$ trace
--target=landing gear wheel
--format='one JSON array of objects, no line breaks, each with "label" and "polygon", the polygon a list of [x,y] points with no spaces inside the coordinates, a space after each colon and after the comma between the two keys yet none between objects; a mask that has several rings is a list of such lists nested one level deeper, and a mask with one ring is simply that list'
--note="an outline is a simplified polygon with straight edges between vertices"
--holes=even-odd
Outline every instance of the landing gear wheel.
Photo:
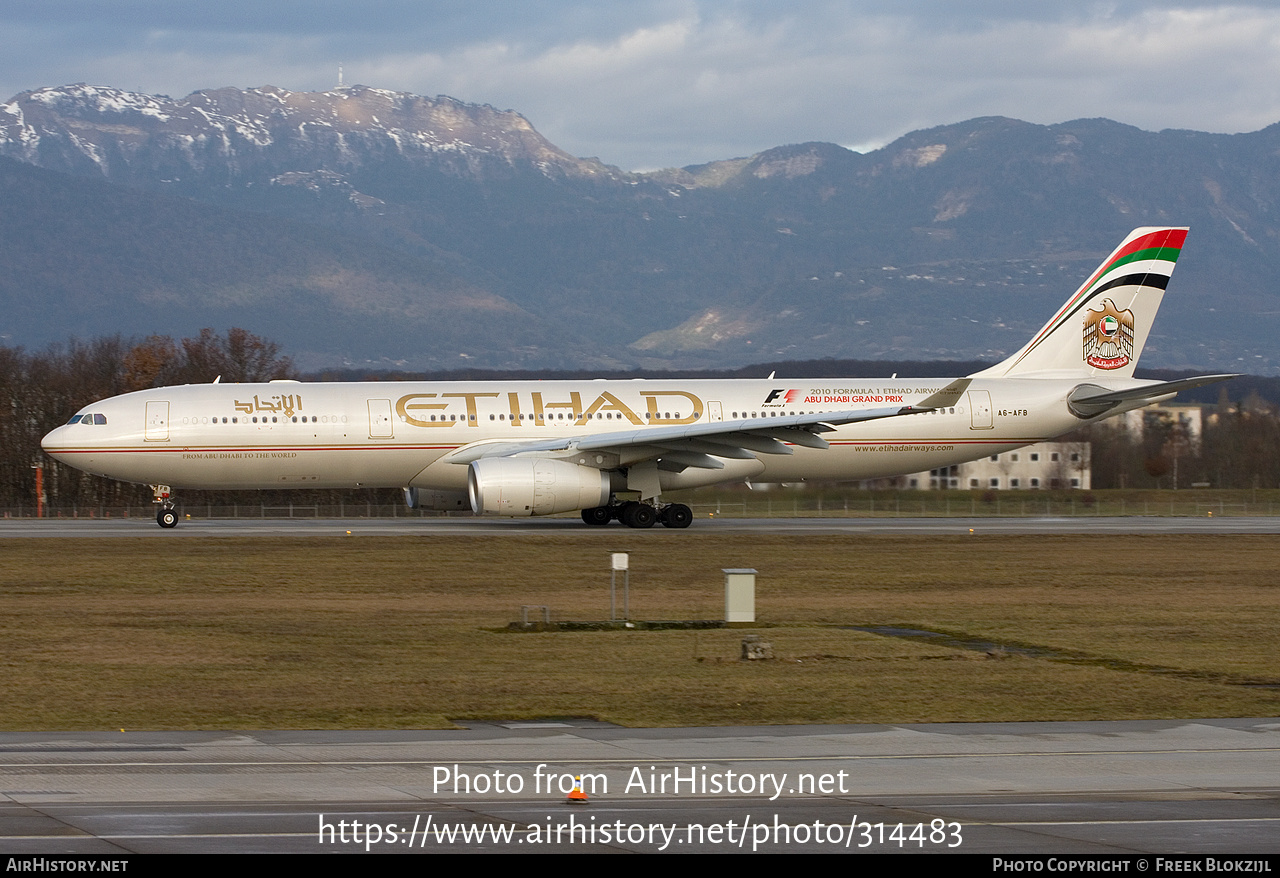
[{"label": "landing gear wheel", "polygon": [[611,510],[606,506],[591,508],[581,510],[581,517],[584,523],[594,526],[601,526],[608,525],[613,517]]},{"label": "landing gear wheel", "polygon": [[175,528],[178,522],[178,516],[174,509],[165,507],[159,510],[156,517],[158,525],[164,528]]},{"label": "landing gear wheel", "polygon": [[681,504],[673,504],[666,507],[661,514],[660,519],[664,526],[670,528],[688,528],[692,521],[692,511],[688,506]]},{"label": "landing gear wheel", "polygon": [[657,517],[655,509],[647,503],[632,502],[624,505],[620,518],[626,526],[634,528],[649,528],[653,526]]}]

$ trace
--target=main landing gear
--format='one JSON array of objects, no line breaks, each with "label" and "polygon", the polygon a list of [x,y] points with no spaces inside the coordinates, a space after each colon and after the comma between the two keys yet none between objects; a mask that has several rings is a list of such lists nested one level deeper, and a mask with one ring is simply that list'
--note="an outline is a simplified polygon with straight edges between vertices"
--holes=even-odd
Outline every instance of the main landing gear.
[{"label": "main landing gear", "polygon": [[664,527],[680,529],[688,527],[692,521],[692,511],[688,506],[681,504],[668,504],[659,509],[649,503],[630,501],[625,503],[585,509],[580,513],[584,523],[594,526],[605,526],[615,518],[631,528],[649,528],[659,521]]},{"label": "main landing gear", "polygon": [[167,529],[177,527],[178,517],[171,499],[171,488],[167,485],[151,485],[154,496],[153,502],[160,504],[156,517],[157,523],[163,528]]}]

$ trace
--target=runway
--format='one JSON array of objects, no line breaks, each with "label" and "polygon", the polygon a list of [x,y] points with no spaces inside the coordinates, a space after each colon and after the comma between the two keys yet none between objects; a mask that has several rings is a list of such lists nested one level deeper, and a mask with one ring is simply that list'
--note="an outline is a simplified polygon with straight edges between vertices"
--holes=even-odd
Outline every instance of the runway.
[{"label": "runway", "polygon": [[659,526],[647,531],[632,531],[617,523],[604,527],[587,527],[576,519],[494,519],[467,517],[384,519],[223,519],[182,521],[174,530],[163,530],[151,519],[12,519],[0,521],[0,538],[82,537],[107,538],[163,536],[174,540],[186,537],[256,537],[352,535],[396,536],[481,536],[563,534],[608,541],[620,532],[659,534],[706,534],[776,533],[861,535],[880,534],[914,535],[987,534],[1207,534],[1280,534],[1280,517],[1098,517],[844,518],[696,519],[687,531],[673,531]]},{"label": "runway", "polygon": [[[626,729],[588,721],[474,724],[461,731],[90,732],[0,734],[0,850],[7,854],[111,854],[165,852],[634,852],[929,852],[1130,855],[1280,854],[1280,718],[1181,721]],[[591,801],[577,808],[562,804],[568,775],[586,775]]]}]

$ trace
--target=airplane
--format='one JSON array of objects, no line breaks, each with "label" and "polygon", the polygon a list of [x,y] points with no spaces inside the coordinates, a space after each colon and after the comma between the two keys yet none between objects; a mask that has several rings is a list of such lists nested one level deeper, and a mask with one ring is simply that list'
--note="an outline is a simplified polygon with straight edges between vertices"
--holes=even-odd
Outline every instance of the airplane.
[{"label": "airplane", "polygon": [[578,511],[586,525],[603,526],[616,519],[633,528],[690,526],[690,507],[661,500],[665,492],[720,483],[867,479],[942,468],[1051,439],[1084,425],[1234,375],[1208,375],[1163,382],[1132,377],[1188,229],[1147,226],[1134,230],[1026,345],[1002,362],[964,377],[935,379],[863,378],[808,379],[511,381],[436,382],[203,384],[148,389],[93,403],[44,437],[41,447],[54,458],[88,473],[152,486],[162,528],[178,524],[172,489],[402,488],[409,507],[523,518]]}]

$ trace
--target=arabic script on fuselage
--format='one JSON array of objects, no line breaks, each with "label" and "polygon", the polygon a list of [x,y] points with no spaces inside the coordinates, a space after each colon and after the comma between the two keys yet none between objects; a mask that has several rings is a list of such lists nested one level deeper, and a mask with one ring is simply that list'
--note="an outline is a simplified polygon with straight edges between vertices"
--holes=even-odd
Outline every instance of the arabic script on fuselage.
[{"label": "arabic script on fuselage", "polygon": [[251,401],[243,402],[239,400],[234,401],[235,408],[245,414],[251,414],[263,412],[282,414],[286,417],[291,417],[298,411],[303,410],[301,394],[274,395],[263,401],[256,393]]}]

